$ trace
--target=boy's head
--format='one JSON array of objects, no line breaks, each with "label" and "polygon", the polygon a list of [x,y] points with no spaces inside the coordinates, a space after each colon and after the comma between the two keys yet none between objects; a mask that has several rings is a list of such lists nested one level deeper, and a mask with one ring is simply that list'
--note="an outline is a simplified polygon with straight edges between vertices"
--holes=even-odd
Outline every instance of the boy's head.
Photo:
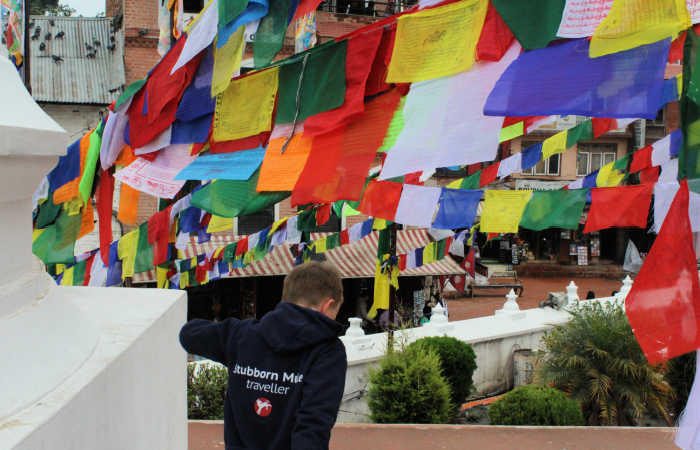
[{"label": "boy's head", "polygon": [[286,276],[283,286],[282,300],[318,311],[334,320],[343,301],[343,291],[341,278],[337,269],[329,263],[309,262],[296,267]]}]

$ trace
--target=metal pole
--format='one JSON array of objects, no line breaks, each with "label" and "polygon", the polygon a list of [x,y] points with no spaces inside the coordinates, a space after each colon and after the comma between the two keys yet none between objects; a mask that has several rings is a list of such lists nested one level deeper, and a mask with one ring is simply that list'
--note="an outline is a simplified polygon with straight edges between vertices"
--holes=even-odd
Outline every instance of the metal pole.
[{"label": "metal pole", "polygon": [[[390,293],[389,316],[389,329],[393,331],[395,310],[397,303],[397,294],[396,289],[392,286],[390,286]],[[390,258],[396,257],[397,228],[396,224],[392,223],[390,226],[390,244],[389,248],[390,254]]]},{"label": "metal pole", "polygon": [[25,0],[23,5],[24,9],[23,26],[23,40],[22,47],[24,52],[23,56],[23,73],[25,86],[30,94],[32,93],[30,71],[30,55],[29,32],[30,10],[30,0]]}]

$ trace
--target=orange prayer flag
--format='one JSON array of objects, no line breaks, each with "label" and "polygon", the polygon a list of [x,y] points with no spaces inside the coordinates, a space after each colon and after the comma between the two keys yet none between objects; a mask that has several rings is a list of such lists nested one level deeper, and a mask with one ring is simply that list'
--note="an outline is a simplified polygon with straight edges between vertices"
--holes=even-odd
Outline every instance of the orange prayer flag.
[{"label": "orange prayer flag", "polygon": [[120,194],[119,209],[117,219],[124,224],[132,225],[136,225],[138,214],[138,204],[140,192],[125,183],[121,183]]},{"label": "orange prayer flag", "polygon": [[78,177],[58,188],[54,192],[53,198],[54,204],[60,204],[71,200],[79,195],[79,186],[85,167],[90,140],[90,136],[94,130],[81,137],[80,144],[79,143],[80,153],[80,171]]},{"label": "orange prayer flag", "polygon": [[114,162],[114,166],[127,166],[133,162],[136,158],[132,148],[130,146],[126,145],[121,151],[118,157]]},{"label": "orange prayer flag", "polygon": [[294,135],[282,153],[282,148],[287,141],[287,137],[270,139],[262,164],[257,189],[258,192],[263,191],[292,191],[305,165],[311,150],[312,138],[305,135],[301,132]]},{"label": "orange prayer flag", "polygon": [[92,202],[88,201],[83,207],[81,224],[77,238],[78,239],[90,233],[94,230],[94,212]]}]

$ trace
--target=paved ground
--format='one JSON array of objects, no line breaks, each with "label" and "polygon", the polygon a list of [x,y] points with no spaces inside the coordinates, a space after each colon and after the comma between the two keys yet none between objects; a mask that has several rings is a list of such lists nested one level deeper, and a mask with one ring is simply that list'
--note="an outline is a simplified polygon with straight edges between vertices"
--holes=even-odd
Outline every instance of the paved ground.
[{"label": "paved ground", "polygon": [[[447,300],[450,321],[461,320],[484,316],[492,315],[496,309],[500,309],[505,301],[506,289],[482,290],[477,289],[475,298],[460,298]],[[524,277],[519,280],[524,286],[523,296],[517,300],[521,309],[526,309],[539,307],[540,302],[546,300],[548,292],[564,291],[572,278],[546,278]],[[597,297],[610,296],[614,290],[619,291],[622,285],[621,281],[599,278],[573,278],[574,283],[579,286],[578,293],[581,298],[585,298],[589,290],[593,291]]]},{"label": "paved ground", "polygon": [[[339,424],[333,429],[330,450],[378,449],[385,450],[463,449],[468,448],[490,450],[564,450],[646,450],[667,450],[678,449],[673,443],[674,428],[592,427],[506,427],[484,426],[434,425],[361,425]],[[223,449],[223,424],[219,423],[189,422],[189,450]]]}]

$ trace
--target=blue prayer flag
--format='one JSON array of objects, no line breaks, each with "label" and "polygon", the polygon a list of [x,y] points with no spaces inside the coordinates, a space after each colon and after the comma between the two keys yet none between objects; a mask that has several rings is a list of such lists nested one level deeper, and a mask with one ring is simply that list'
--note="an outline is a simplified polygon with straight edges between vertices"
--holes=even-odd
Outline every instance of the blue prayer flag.
[{"label": "blue prayer flag", "polygon": [[478,205],[482,195],[482,191],[478,190],[464,190],[443,188],[438,203],[438,211],[432,227],[438,229],[470,228],[472,225],[476,216]]}]

